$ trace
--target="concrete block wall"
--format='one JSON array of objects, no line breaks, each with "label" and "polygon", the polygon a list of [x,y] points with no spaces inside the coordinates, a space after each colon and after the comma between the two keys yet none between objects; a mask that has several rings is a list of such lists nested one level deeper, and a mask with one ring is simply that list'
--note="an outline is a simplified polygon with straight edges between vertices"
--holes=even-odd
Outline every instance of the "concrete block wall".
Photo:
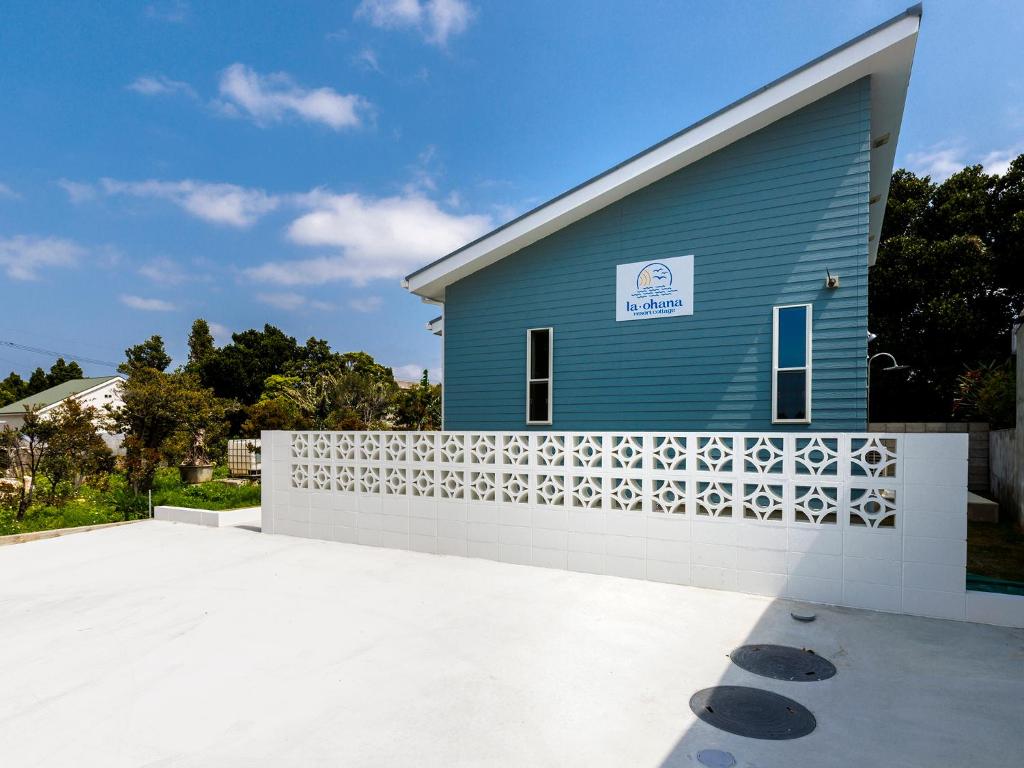
[{"label": "concrete block wall", "polygon": [[221,511],[196,508],[190,508],[171,506],[155,506],[154,511],[154,518],[160,520],[212,527],[226,527],[249,524],[259,524],[262,515],[260,507],[253,507]]},{"label": "concrete block wall", "polygon": [[[263,528],[265,532],[565,569],[958,620],[967,619],[966,577],[967,433],[778,435],[769,433],[659,434],[549,433],[268,433],[264,433]],[[658,464],[669,439],[679,448],[676,470]],[[806,440],[822,439],[823,456],[813,456]],[[624,439],[637,448],[634,457],[619,453]],[[721,456],[707,452],[713,444],[723,448]],[[550,447],[556,438],[564,453]],[[596,453],[581,452],[591,442]],[[800,472],[804,460],[814,465]]]},{"label": "concrete block wall", "polygon": [[1018,527],[1024,530],[1024,353],[1024,314],[1022,314],[1014,328],[1016,367],[1016,428],[991,432],[990,443],[991,458],[990,481],[992,494],[999,503],[1001,520],[1007,516],[1016,521]]},{"label": "concrete block wall", "polygon": [[967,435],[933,434],[907,434],[904,440],[904,510],[905,526],[900,559],[902,572],[902,612],[912,614],[962,620],[966,619],[966,579]]},{"label": "concrete block wall", "polygon": [[1018,526],[1024,529],[1024,461],[1017,450],[1017,429],[1012,429],[990,431],[990,492],[994,501],[998,502],[1000,509],[1000,518],[1016,520]]},{"label": "concrete block wall", "polygon": [[879,422],[869,424],[869,431],[900,434],[909,433],[942,434],[969,434],[968,458],[968,487],[970,491],[984,495],[989,492],[990,466],[989,424],[985,422]]}]

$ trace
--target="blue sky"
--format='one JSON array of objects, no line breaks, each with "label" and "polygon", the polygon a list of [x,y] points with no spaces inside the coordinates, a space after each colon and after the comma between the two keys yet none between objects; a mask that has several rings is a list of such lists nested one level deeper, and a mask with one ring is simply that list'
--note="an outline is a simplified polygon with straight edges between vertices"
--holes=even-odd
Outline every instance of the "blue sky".
[{"label": "blue sky", "polygon": [[[400,288],[401,276],[904,10],[907,1],[751,2],[380,0],[285,3],[156,1],[7,3],[0,15],[0,339],[116,363],[128,345],[159,332],[179,362],[192,319],[206,317],[223,343],[231,332],[272,322],[301,340],[315,334],[342,351],[363,349],[410,379],[419,367],[439,368],[439,341],[422,327],[437,312]],[[970,161],[998,170],[1024,148],[1024,16],[1017,1],[927,2],[896,162],[939,178]],[[49,357],[0,346],[0,372],[50,366]]]}]

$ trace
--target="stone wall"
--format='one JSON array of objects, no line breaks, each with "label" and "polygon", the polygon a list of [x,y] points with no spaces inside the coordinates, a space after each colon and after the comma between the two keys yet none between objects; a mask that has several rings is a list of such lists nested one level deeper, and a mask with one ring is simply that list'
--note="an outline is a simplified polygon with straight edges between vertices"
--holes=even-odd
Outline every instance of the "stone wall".
[{"label": "stone wall", "polygon": [[891,423],[873,423],[869,425],[869,431],[874,432],[899,433],[969,433],[968,490],[984,495],[990,493],[990,455],[989,424],[982,422],[894,422]]}]

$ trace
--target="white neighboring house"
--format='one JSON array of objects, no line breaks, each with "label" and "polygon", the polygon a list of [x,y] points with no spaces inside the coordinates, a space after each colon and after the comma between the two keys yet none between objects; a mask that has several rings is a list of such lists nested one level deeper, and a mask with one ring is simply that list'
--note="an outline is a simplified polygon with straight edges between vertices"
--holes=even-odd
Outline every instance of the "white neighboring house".
[{"label": "white neighboring house", "polygon": [[[106,376],[71,380],[29,396],[0,408],[0,429],[7,425],[14,430],[23,424],[26,406],[35,406],[41,415],[48,413],[65,401],[72,398],[80,402],[83,407],[93,407],[102,413],[106,407],[119,408],[123,405],[121,390],[124,380],[122,376]],[[121,436],[103,433],[104,440],[116,453],[121,446]]]}]

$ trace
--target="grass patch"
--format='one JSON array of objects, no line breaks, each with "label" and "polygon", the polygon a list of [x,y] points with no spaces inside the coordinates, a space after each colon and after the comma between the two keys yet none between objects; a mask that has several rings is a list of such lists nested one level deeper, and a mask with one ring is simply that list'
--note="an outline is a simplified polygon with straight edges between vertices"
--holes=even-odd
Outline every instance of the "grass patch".
[{"label": "grass patch", "polygon": [[1005,520],[997,524],[978,522],[968,522],[967,559],[967,572],[981,576],[1010,581],[1024,583],[1024,534],[1017,529],[1013,521]]},{"label": "grass patch", "polygon": [[[115,522],[148,516],[148,500],[146,495],[135,496],[127,486],[123,475],[116,473],[106,478],[104,483],[98,487],[84,486],[72,497],[61,505],[51,505],[41,502],[34,503],[22,521],[16,521],[14,509],[0,507],[0,535],[4,535]],[[213,482],[190,486],[182,484],[176,467],[159,469],[154,485],[152,497],[154,507],[160,505],[199,508],[220,511],[260,505],[260,484],[234,485],[215,481],[227,475],[227,467],[218,467]],[[44,496],[47,489],[41,484],[37,492]]]},{"label": "grass patch", "polygon": [[194,485],[183,485],[180,481],[176,467],[168,470],[160,470],[153,491],[153,507],[160,505],[205,509],[219,511],[256,506],[260,506],[260,486],[256,484],[234,485],[215,481]]}]

